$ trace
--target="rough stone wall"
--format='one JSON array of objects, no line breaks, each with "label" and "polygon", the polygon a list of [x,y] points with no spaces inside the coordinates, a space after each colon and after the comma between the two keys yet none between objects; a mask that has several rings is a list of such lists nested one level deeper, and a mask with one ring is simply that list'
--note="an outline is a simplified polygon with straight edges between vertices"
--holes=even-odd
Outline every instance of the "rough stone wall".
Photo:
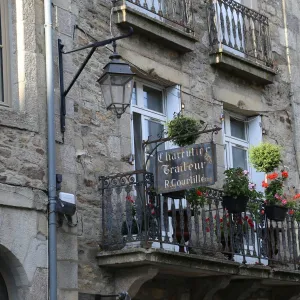
[{"label": "rough stone wall", "polygon": [[[11,84],[11,98],[9,107],[0,106],[0,237],[0,271],[7,285],[10,299],[22,300],[47,299],[48,289],[48,266],[47,193],[47,166],[46,107],[46,93],[44,20],[44,2],[39,0],[8,0],[8,15],[9,43],[5,44],[10,46]],[[65,225],[58,230],[58,243],[59,299],[77,299],[77,272],[77,229],[70,228]],[[65,173],[64,191],[74,193],[76,189],[75,155],[71,153],[72,149],[67,143],[65,147],[58,148],[57,163],[57,171]],[[73,141],[70,137],[69,143]]]},{"label": "rough stone wall", "polygon": [[[53,7],[55,60],[56,72],[55,76],[57,136],[57,173],[63,174],[63,192],[76,193],[79,215],[78,230],[64,225],[58,232],[58,259],[60,299],[77,299],[77,286],[82,293],[99,293],[108,294],[114,292],[112,274],[98,268],[95,257],[99,249],[98,243],[101,238],[101,208],[98,176],[126,171],[133,168],[123,159],[131,153],[129,124],[131,119],[128,111],[119,120],[112,112],[107,112],[96,81],[111,52],[111,47],[98,49],[67,97],[67,116],[64,143],[59,129],[59,88],[56,39],[61,38],[67,50],[93,41],[92,37],[101,40],[109,37],[109,29],[111,1],[54,0]],[[1,243],[3,260],[8,249],[12,256],[7,262],[14,261],[13,256],[23,266],[24,280],[19,286],[28,299],[46,299],[47,262],[47,221],[43,212],[47,199],[46,126],[45,59],[43,17],[43,1],[38,0],[10,1],[11,12],[12,60],[12,109],[0,108],[0,178],[1,186],[0,197]],[[264,139],[281,144],[285,150],[284,164],[290,167],[290,172],[293,182],[299,183],[298,168],[296,164],[295,146],[300,161],[299,133],[291,128],[299,128],[299,54],[298,47],[300,7],[297,1],[260,1],[259,10],[270,18],[270,28],[274,58],[279,71],[273,84],[263,87],[235,77],[211,67],[208,57],[209,50],[205,3],[201,0],[194,2],[195,25],[199,39],[194,52],[182,55],[140,34],[118,43],[120,54],[139,70],[182,85],[182,100],[185,104],[186,113],[205,120],[212,124],[221,125],[219,117],[223,108],[234,107],[249,115],[255,112],[262,114],[263,128],[267,131]],[[72,55],[64,55],[65,87],[84,59],[88,50]],[[219,146],[219,173],[224,169],[222,145]],[[287,43],[286,32],[288,37],[291,68],[289,72],[286,50]],[[286,9],[287,32],[285,30],[284,5]],[[220,133],[215,139],[220,145],[222,140]],[[113,25],[113,29],[116,34],[120,31]],[[12,241],[20,241],[20,247]],[[238,107],[240,99],[244,104]],[[293,83],[290,88],[290,75]],[[19,40],[24,32],[24,39]]]},{"label": "rough stone wall", "polygon": [[[47,201],[47,176],[45,122],[46,106],[44,41],[43,10],[43,1],[26,0],[14,1],[8,0],[8,43],[4,43],[5,47],[9,47],[10,61],[11,73],[11,96],[9,107],[0,106],[0,229],[0,271],[6,283],[10,299],[31,299],[47,299],[48,266],[47,261],[47,217],[46,213]],[[6,12],[1,10],[1,14]]]},{"label": "rough stone wall", "polygon": [[[283,1],[259,1],[259,11],[269,17],[274,59],[279,71],[273,84],[264,87],[211,67],[208,56],[209,48],[205,1],[197,0],[194,4],[195,26],[199,39],[195,51],[183,55],[152,40],[142,34],[136,34],[129,39],[118,42],[118,52],[136,68],[147,74],[154,74],[159,77],[182,85],[182,100],[185,104],[185,113],[203,119],[212,124],[221,125],[220,118],[223,108],[232,108],[246,115],[262,114],[262,127],[266,132],[263,140],[277,143],[284,148],[284,165],[289,166],[292,183],[299,184],[299,170],[296,161],[294,135],[297,139],[296,148],[299,154],[298,131],[293,131],[294,125],[298,127],[299,110],[297,101],[299,70],[299,56],[296,43],[299,32],[298,23],[300,12],[297,1],[290,0],[286,2],[287,19],[291,61],[292,79],[294,95],[291,94],[289,77],[284,24]],[[63,191],[76,193],[80,222],[78,233],[78,278],[79,290],[84,293],[110,293],[114,289],[109,283],[113,279],[97,266],[95,258],[98,249],[98,242],[101,238],[101,208],[98,176],[131,170],[131,166],[122,160],[131,153],[130,144],[130,118],[128,111],[119,120],[112,112],[107,112],[96,81],[111,52],[111,46],[97,50],[67,98],[67,129],[64,139],[64,145],[57,145],[58,169],[63,175]],[[110,1],[69,1],[55,0],[54,4],[55,34],[54,40],[62,38],[66,50],[92,42],[94,38],[101,40],[109,37],[110,11],[111,5]],[[65,82],[69,82],[77,67],[79,67],[88,51],[64,57],[65,71]],[[218,158],[219,174],[224,170],[222,138],[221,132],[215,139],[218,144]],[[58,96],[58,81],[56,81],[57,97],[57,121],[59,109]],[[62,140],[57,123],[57,140]],[[116,35],[119,31],[113,23],[113,30]],[[291,99],[294,103],[292,111]]]}]

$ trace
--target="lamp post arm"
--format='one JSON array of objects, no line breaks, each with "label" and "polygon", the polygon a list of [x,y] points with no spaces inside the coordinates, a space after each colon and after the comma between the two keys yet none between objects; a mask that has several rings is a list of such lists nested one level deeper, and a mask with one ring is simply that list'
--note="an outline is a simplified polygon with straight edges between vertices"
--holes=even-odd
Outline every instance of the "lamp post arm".
[{"label": "lamp post arm", "polygon": [[65,98],[69,92],[76,81],[85,67],[88,62],[92,56],[95,51],[97,47],[93,47],[78,70],[70,83],[67,89],[63,92],[64,96]]},{"label": "lamp post arm", "polygon": [[89,44],[85,46],[72,50],[71,50],[67,52],[63,52],[63,54],[68,54],[83,50],[88,48],[101,47],[111,43],[114,41],[115,41],[126,38],[132,36],[134,31],[132,27],[129,27],[129,31],[128,34],[119,36],[117,37],[112,38],[102,41],[95,42],[91,44]]},{"label": "lamp post arm", "polygon": [[[70,90],[80,75],[86,65],[95,51],[97,47],[102,47],[111,43],[117,40],[123,39],[129,37],[133,34],[133,28],[129,26],[129,33],[125,35],[123,35],[109,39],[103,41],[99,41],[79,48],[66,52],[63,51],[63,47],[64,47],[61,42],[61,40],[59,40],[59,49],[60,55],[63,54],[68,54],[80,51],[85,49],[92,48],[88,55],[76,73],[68,87],[64,92],[64,97],[68,94]],[[60,70],[61,73],[64,70]]]},{"label": "lamp post arm", "polygon": [[[103,41],[99,41],[79,48],[66,52],[63,51],[64,46],[59,38],[58,42],[59,62],[60,89],[61,103],[61,132],[64,133],[65,131],[65,121],[66,109],[65,98],[73,86],[85,67],[95,51],[98,47],[102,47],[111,43],[117,40],[123,39],[129,37],[133,34],[133,28],[129,26],[129,30],[128,34],[108,39]],[[88,48],[92,48],[82,64],[71,81],[68,87],[64,89],[63,62],[63,54],[68,54],[83,50]]]}]

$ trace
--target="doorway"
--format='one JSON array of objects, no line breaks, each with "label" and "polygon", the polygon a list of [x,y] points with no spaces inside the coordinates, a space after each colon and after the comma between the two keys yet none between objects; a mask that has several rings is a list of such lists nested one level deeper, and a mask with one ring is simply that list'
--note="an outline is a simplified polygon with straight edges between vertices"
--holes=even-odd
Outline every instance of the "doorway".
[{"label": "doorway", "polygon": [[6,284],[3,277],[1,273],[0,274],[0,299],[3,300],[9,300],[8,293],[7,289]]}]

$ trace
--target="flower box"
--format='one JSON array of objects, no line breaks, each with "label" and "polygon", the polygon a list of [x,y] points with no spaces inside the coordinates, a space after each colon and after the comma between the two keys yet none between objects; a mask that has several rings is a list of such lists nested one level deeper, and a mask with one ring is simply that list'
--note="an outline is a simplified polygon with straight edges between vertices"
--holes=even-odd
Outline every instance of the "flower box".
[{"label": "flower box", "polygon": [[245,212],[246,210],[247,204],[249,200],[249,197],[245,196],[234,197],[230,196],[223,196],[223,207],[227,209],[229,213],[238,213]]},{"label": "flower box", "polygon": [[265,213],[268,219],[271,220],[278,222],[281,222],[285,220],[288,209],[288,208],[282,206],[276,205],[267,205],[265,208]]}]

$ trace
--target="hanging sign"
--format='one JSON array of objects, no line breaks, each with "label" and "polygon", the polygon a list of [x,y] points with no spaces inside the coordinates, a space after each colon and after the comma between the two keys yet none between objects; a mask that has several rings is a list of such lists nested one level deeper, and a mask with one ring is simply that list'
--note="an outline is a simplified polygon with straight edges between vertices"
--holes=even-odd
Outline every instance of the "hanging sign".
[{"label": "hanging sign", "polygon": [[215,170],[216,164],[216,145],[213,143],[203,143],[185,147],[161,151],[157,151],[155,176],[157,192],[161,194],[171,192],[184,190],[196,187],[213,185],[216,180],[216,174]]}]

